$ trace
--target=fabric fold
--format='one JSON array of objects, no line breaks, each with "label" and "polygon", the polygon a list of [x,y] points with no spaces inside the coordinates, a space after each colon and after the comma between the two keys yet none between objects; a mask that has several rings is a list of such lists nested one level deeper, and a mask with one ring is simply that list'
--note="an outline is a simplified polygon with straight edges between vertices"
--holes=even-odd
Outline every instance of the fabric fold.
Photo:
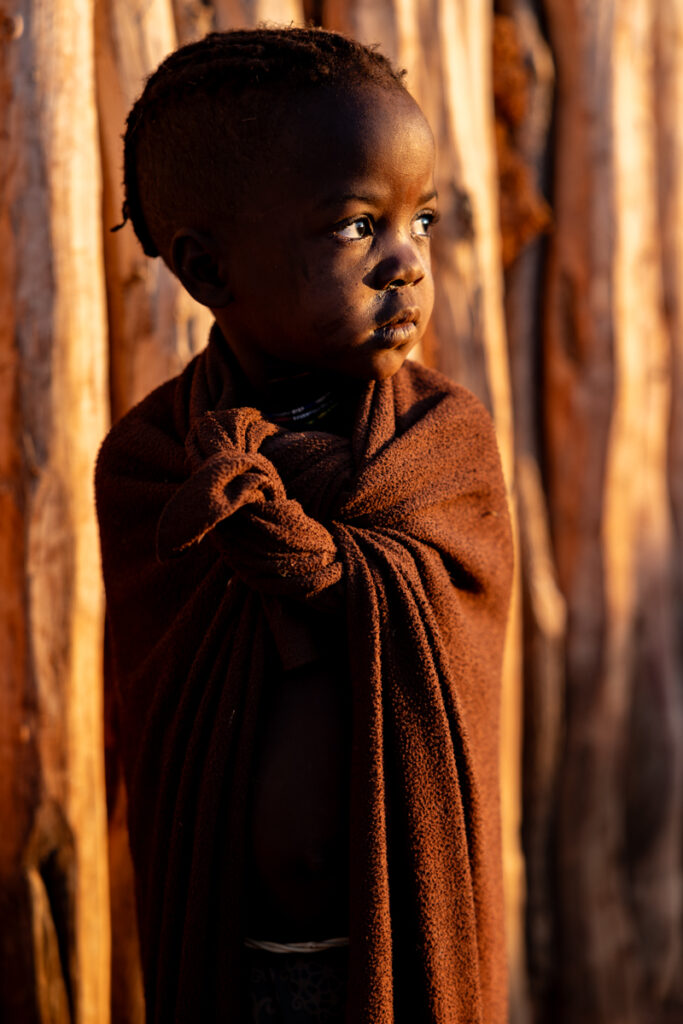
[{"label": "fabric fold", "polygon": [[[259,451],[261,443],[279,430],[276,426],[264,420],[258,410],[248,407],[218,413],[207,412],[192,426],[185,443],[190,474],[168,500],[159,518],[156,537],[157,558],[163,562],[178,556],[215,530],[214,541],[225,553],[236,572],[251,585],[267,593],[313,595],[339,581],[342,569],[335,562],[336,548],[329,532],[316,520],[306,515],[300,504],[287,498],[284,486],[274,464]],[[241,515],[233,523],[232,518],[247,506],[251,506],[249,516]]]}]

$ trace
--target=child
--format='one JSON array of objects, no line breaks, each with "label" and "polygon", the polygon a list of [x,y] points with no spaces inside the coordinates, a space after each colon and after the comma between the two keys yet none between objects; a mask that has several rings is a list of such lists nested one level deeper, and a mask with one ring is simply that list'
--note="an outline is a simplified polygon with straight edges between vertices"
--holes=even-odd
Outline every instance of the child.
[{"label": "child", "polygon": [[171,55],[152,76],[129,117],[125,139],[126,212],[148,256],[161,255],[189,292],[215,314],[208,346],[178,377],[157,389],[115,426],[101,449],[96,480],[108,617],[121,730],[148,1020],[156,1022],[341,1021],[357,1024],[499,1024],[506,1019],[497,779],[498,686],[511,568],[511,544],[504,489],[491,422],[475,398],[436,373],[404,360],[425,331],[434,301],[429,252],[436,211],[431,130],[397,74],[377,51],[323,30],[290,28],[216,33]]}]

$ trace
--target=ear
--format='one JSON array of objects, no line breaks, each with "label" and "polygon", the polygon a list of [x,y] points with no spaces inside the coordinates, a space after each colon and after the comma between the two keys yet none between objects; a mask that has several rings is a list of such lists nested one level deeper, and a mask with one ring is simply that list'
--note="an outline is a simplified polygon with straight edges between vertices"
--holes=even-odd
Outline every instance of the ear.
[{"label": "ear", "polygon": [[199,303],[213,309],[223,308],[233,301],[224,263],[217,255],[212,239],[203,233],[193,229],[181,228],[175,234],[171,242],[170,250],[171,268],[186,289]]}]

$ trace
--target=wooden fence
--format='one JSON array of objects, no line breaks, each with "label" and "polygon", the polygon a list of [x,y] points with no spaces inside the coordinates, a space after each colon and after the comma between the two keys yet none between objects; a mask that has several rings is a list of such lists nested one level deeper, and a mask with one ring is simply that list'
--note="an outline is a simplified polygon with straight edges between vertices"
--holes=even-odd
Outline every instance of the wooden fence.
[{"label": "wooden fence", "polygon": [[402,67],[436,134],[441,221],[434,243],[438,303],[421,357],[476,391],[494,414],[517,527],[518,573],[504,669],[502,775],[512,1024],[672,1024],[683,1019],[683,710],[683,0],[502,0],[494,5],[472,0],[0,0],[0,984],[0,1017],[12,1024],[134,1024],[143,1018],[122,790],[110,755],[105,793],[102,604],[91,480],[95,453],[109,423],[161,380],[178,371],[205,342],[210,317],[183,292],[161,262],[145,259],[130,229],[109,233],[120,218],[122,123],[147,74],[176,46],[215,28],[310,19],[376,43]]}]

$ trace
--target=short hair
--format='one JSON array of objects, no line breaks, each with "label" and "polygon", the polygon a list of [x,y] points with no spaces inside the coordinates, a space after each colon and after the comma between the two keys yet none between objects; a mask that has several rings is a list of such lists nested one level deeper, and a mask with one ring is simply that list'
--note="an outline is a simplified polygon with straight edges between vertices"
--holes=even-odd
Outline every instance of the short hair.
[{"label": "short hair", "polygon": [[321,89],[340,90],[368,84],[405,91],[404,76],[373,46],[366,46],[335,32],[317,28],[261,28],[212,33],[171,53],[148,79],[142,93],[128,115],[124,137],[124,222],[129,219],[146,255],[167,258],[173,234],[182,221],[230,210],[239,183],[236,179],[248,177],[248,163],[264,153],[265,137],[275,130],[297,95]]}]

